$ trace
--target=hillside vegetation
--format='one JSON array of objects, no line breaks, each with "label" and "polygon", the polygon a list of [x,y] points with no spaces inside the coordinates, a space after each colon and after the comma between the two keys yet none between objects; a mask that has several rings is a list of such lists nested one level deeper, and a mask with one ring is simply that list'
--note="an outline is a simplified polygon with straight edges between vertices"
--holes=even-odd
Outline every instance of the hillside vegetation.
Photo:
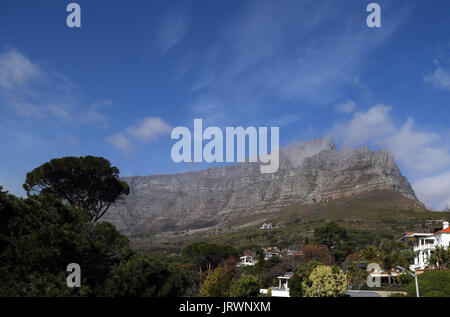
[{"label": "hillside vegetation", "polygon": [[256,221],[251,227],[244,224],[252,219],[243,219],[225,224],[217,228],[205,230],[178,232],[153,236],[146,238],[136,238],[132,240],[135,247],[149,251],[162,249],[175,252],[187,244],[195,242],[206,241],[222,244],[230,244],[237,247],[244,247],[250,245],[287,247],[294,245],[302,244],[306,238],[312,236],[314,229],[330,221],[337,222],[348,230],[359,243],[372,243],[383,238],[398,240],[406,231],[430,231],[441,224],[442,220],[450,218],[450,213],[430,211],[421,204],[409,199],[394,191],[375,191],[348,198],[313,204],[294,204],[284,209],[279,213],[266,218],[265,222],[270,222],[274,225],[278,224],[280,228],[262,230],[258,228],[264,220]]}]

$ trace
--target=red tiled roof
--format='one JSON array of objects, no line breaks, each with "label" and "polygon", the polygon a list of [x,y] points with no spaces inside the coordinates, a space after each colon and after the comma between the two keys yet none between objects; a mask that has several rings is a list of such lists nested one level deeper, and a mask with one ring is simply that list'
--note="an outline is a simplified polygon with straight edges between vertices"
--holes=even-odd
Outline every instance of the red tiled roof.
[{"label": "red tiled roof", "polygon": [[435,233],[435,234],[444,233],[450,233],[450,227],[446,228],[445,230],[441,230]]}]

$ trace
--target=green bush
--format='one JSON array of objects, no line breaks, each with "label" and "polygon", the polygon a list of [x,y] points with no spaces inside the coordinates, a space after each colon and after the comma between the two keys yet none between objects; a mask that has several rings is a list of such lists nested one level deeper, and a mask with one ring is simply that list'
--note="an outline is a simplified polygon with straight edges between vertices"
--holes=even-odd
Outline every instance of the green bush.
[{"label": "green bush", "polygon": [[400,285],[408,285],[413,282],[414,282],[414,277],[409,274],[405,273],[404,273],[399,276]]},{"label": "green bush", "polygon": [[[420,297],[450,297],[450,271],[429,271],[423,273],[418,276],[418,281],[419,293]],[[416,297],[416,292],[415,283],[413,280],[407,287],[407,292],[409,297]]]}]

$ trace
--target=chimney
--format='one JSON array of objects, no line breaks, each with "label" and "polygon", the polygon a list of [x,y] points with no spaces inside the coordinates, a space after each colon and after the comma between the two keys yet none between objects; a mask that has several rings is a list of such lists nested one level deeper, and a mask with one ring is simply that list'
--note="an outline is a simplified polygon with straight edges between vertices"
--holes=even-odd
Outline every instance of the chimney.
[{"label": "chimney", "polygon": [[449,227],[449,223],[446,221],[444,222],[443,223],[443,230],[447,229]]}]

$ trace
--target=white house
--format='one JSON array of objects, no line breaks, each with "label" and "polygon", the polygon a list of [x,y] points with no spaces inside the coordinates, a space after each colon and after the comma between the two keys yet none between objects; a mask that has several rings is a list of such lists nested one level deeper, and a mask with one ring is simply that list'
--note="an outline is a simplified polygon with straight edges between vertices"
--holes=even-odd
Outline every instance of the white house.
[{"label": "white house", "polygon": [[[283,276],[278,276],[278,280],[279,282],[278,287],[272,287],[271,290],[271,296],[274,297],[290,297],[289,292],[289,287],[288,282],[293,275],[293,273],[287,273]],[[268,289],[260,289],[260,293],[264,294],[268,294]]]},{"label": "white house", "polygon": [[443,229],[438,231],[434,233],[408,233],[400,240],[405,242],[412,241],[414,249],[415,254],[414,263],[410,265],[410,270],[414,271],[419,270],[423,270],[426,268],[428,259],[437,246],[448,248],[450,244],[450,230],[448,222],[443,222]]},{"label": "white house", "polygon": [[253,266],[259,261],[252,258],[254,257],[250,256],[243,256],[241,257],[240,258],[240,262],[235,265],[239,267],[242,266]]},{"label": "white house", "polygon": [[263,223],[265,224],[261,225],[260,229],[262,230],[267,229],[277,228],[279,227],[278,225],[274,226],[273,227],[272,223]]},{"label": "white house", "polygon": [[269,260],[271,258],[275,256],[280,256],[280,253],[278,252],[272,252],[266,251],[265,256],[265,260]]},{"label": "white house", "polygon": [[443,229],[435,233],[435,237],[437,245],[447,248],[450,247],[450,231],[449,224],[448,222],[444,222]]}]

